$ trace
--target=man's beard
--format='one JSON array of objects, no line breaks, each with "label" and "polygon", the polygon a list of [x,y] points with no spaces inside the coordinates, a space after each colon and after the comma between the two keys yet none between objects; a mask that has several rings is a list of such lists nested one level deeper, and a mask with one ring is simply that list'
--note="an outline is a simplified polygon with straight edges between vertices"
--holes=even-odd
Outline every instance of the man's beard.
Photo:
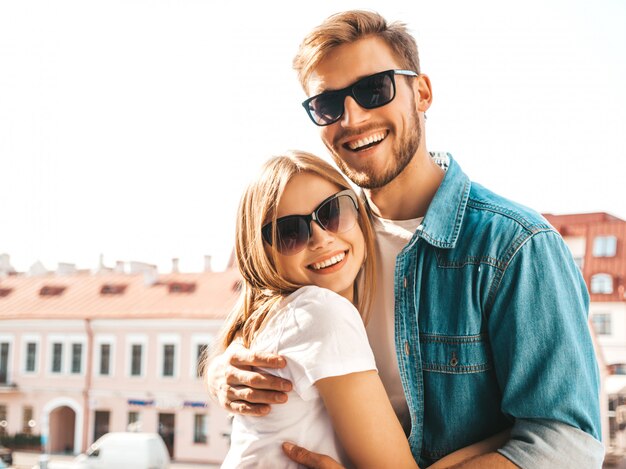
[{"label": "man's beard", "polygon": [[414,106],[411,120],[408,124],[402,137],[396,141],[392,149],[391,156],[394,164],[389,167],[380,174],[375,174],[371,168],[364,168],[358,171],[351,168],[339,155],[338,151],[331,146],[327,145],[336,163],[344,174],[355,184],[365,189],[375,189],[380,188],[386,185],[394,179],[402,172],[412,159],[418,150],[421,140],[422,132],[419,122],[419,117],[416,109]]}]

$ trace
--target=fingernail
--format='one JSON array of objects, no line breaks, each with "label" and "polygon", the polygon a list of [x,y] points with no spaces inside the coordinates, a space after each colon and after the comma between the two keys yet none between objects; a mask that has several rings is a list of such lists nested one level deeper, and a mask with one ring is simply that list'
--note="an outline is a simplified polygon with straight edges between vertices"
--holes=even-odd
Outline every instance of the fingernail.
[{"label": "fingernail", "polygon": [[287,396],[284,394],[280,394],[276,395],[276,401],[279,402],[286,402],[287,400]]},{"label": "fingernail", "polygon": [[286,362],[284,358],[280,357],[277,360],[277,365],[282,367],[286,365]]},{"label": "fingernail", "polygon": [[291,451],[294,447],[294,445],[292,443],[288,442],[284,442],[282,446],[286,451],[291,452]]}]

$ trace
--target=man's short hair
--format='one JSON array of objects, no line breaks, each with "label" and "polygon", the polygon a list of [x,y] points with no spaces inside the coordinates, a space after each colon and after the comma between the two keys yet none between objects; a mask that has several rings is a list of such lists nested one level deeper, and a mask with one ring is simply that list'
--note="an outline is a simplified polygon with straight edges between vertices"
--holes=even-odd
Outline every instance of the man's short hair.
[{"label": "man's short hair", "polygon": [[351,43],[368,36],[380,37],[393,51],[400,61],[401,67],[420,73],[418,52],[416,42],[404,23],[398,22],[388,23],[379,13],[361,10],[352,10],[335,14],[329,17],[321,24],[312,30],[303,40],[293,61],[293,67],[297,71],[299,80],[303,88],[307,92],[306,85],[311,74],[315,68],[332,50],[338,46]]}]

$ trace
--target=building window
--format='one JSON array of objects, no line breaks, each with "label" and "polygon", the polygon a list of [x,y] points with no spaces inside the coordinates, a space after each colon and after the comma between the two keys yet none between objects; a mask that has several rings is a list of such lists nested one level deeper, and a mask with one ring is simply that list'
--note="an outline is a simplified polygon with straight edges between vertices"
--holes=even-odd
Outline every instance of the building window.
[{"label": "building window", "polygon": [[139,431],[140,429],[140,415],[138,411],[129,411],[128,414],[128,419],[127,430],[131,432]]},{"label": "building window", "polygon": [[53,373],[59,373],[62,371],[62,367],[63,343],[53,343],[52,360],[52,369],[51,367]]},{"label": "building window", "polygon": [[128,285],[123,284],[105,284],[101,287],[100,294],[104,296],[109,296],[122,295],[125,291]]},{"label": "building window", "polygon": [[101,437],[103,435],[109,432],[109,428],[110,412],[108,411],[95,411],[94,428],[94,441]]},{"label": "building window", "polygon": [[49,297],[58,296],[62,295],[66,288],[65,286],[52,286],[48,285],[42,287],[39,292],[39,295],[43,297]]},{"label": "building window", "polygon": [[197,344],[196,354],[197,358],[196,365],[196,377],[200,378],[203,376],[204,372],[205,363],[207,359],[206,355],[208,352],[208,344]]},{"label": "building window", "polygon": [[100,355],[99,374],[105,376],[110,375],[110,370],[111,348],[111,344],[100,344]]},{"label": "building window", "polygon": [[35,424],[33,417],[33,406],[23,406],[22,432],[28,435],[32,434],[32,430]]},{"label": "building window", "polygon": [[7,420],[7,406],[4,404],[0,404],[0,436],[3,436],[7,434],[8,421]]},{"label": "building window", "polygon": [[593,250],[593,257],[614,257],[616,254],[617,238],[614,236],[599,236],[594,239]]},{"label": "building window", "polygon": [[593,315],[591,319],[595,332],[599,335],[611,335],[611,313],[598,313]]},{"label": "building window", "polygon": [[133,344],[131,348],[131,376],[142,376],[142,368],[143,344]]},{"label": "building window", "polygon": [[25,371],[31,373],[36,371],[37,346],[38,344],[35,342],[28,342],[26,346],[26,358]]},{"label": "building window", "polygon": [[591,293],[598,294],[609,294],[613,293],[613,279],[611,275],[602,273],[591,276]]},{"label": "building window", "polygon": [[194,419],[194,443],[198,443],[205,444],[208,442],[208,419],[206,414],[195,414]]},{"label": "building window", "polygon": [[71,372],[74,374],[80,374],[82,370],[82,344],[78,343],[74,343],[72,346],[72,365]]},{"label": "building window", "polygon": [[169,284],[169,293],[191,293],[195,292],[196,288],[196,283],[180,282],[173,282]]},{"label": "building window", "polygon": [[175,345],[171,344],[163,344],[163,361],[162,376],[167,377],[174,377],[175,353]]},{"label": "building window", "polygon": [[7,342],[2,342],[0,345],[0,384],[8,384],[8,380],[9,378],[8,374],[9,356],[9,348],[10,344]]}]

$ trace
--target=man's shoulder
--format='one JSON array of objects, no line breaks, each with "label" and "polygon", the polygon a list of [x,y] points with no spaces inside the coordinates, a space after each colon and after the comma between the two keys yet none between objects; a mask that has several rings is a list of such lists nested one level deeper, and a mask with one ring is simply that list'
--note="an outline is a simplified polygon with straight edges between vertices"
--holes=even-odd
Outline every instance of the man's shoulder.
[{"label": "man's shoulder", "polygon": [[500,229],[505,230],[525,231],[530,235],[544,231],[554,231],[554,229],[544,217],[537,211],[502,196],[477,183],[472,182],[467,205],[467,220],[471,225],[497,224]]}]

